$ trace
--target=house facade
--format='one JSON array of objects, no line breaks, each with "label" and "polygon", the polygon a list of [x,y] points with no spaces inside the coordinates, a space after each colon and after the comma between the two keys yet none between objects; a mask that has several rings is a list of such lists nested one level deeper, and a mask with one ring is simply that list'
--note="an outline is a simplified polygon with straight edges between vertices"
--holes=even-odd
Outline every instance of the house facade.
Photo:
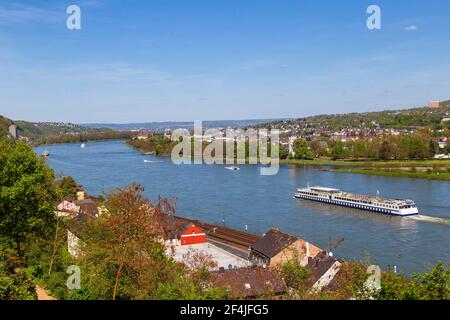
[{"label": "house facade", "polygon": [[206,233],[198,227],[193,224],[192,225],[187,227],[185,231],[181,233],[179,240],[180,241],[180,245],[192,245],[206,243]]},{"label": "house facade", "polygon": [[163,233],[163,237],[162,241],[167,245],[173,245],[177,246],[184,245],[190,245],[201,244],[206,243],[206,233],[199,227],[194,224],[194,223],[170,214],[159,214],[156,218],[161,228]]},{"label": "house facade", "polygon": [[314,258],[309,258],[307,267],[311,271],[313,279],[313,283],[311,291],[316,292],[320,291],[330,285],[341,268],[341,263],[335,258],[331,255],[323,252],[315,256]]},{"label": "house facade", "polygon": [[74,257],[78,257],[80,253],[80,248],[83,244],[79,237],[80,231],[78,225],[79,221],[87,217],[94,218],[107,211],[105,207],[101,205],[99,199],[92,197],[85,197],[85,194],[82,190],[77,193],[77,200],[64,200],[58,204],[54,214],[59,218],[67,217],[71,218],[64,222],[67,227],[67,242],[69,254]]},{"label": "house facade", "polygon": [[254,244],[250,247],[249,259],[253,264],[265,267],[277,267],[285,262],[295,258],[298,259],[302,266],[307,266],[309,258],[313,258],[321,252],[323,252],[323,250],[312,244],[300,238],[298,238],[282,232],[275,228],[273,228]]}]

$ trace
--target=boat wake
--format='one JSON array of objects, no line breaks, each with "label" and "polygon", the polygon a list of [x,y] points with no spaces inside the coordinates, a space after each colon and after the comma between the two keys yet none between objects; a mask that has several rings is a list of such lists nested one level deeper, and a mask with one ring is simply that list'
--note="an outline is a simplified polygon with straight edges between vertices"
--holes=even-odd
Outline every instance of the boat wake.
[{"label": "boat wake", "polygon": [[147,160],[144,160],[144,163],[160,163],[164,161]]},{"label": "boat wake", "polygon": [[423,215],[417,215],[415,216],[411,216],[406,218],[417,221],[432,223],[436,224],[449,225],[450,227],[450,218],[437,217],[433,216]]}]

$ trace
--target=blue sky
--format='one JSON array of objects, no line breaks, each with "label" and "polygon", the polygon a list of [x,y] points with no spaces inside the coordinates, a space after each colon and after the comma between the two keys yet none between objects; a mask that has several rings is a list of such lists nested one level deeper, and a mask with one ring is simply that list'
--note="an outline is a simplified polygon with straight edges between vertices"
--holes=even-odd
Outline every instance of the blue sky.
[{"label": "blue sky", "polygon": [[[450,99],[450,2],[446,0],[373,1],[353,0],[330,1],[196,0],[158,0],[0,1],[0,114],[16,119],[36,121],[107,122],[127,122],[244,119],[298,117],[317,114],[370,111],[426,105],[429,99]],[[82,30],[66,29],[66,8],[71,4],[79,4],[82,14]],[[382,30],[368,30],[366,26],[367,8],[371,4],[379,5],[382,11]]]}]

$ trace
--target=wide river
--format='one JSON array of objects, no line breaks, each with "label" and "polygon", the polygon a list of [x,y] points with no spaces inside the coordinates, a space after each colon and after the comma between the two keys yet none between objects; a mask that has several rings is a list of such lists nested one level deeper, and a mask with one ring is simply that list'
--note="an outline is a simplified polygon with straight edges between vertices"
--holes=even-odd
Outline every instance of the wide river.
[{"label": "wide river", "polygon": [[[222,224],[224,219],[225,225],[263,235],[270,227],[277,227],[288,233],[302,237],[323,248],[327,248],[330,239],[346,239],[334,252],[337,257],[362,260],[369,258],[371,262],[382,267],[396,266],[398,271],[408,274],[424,271],[438,262],[450,263],[450,183],[417,179],[382,177],[322,171],[316,168],[288,165],[281,166],[278,174],[273,176],[261,176],[259,166],[242,166],[240,171],[225,170],[223,165],[174,165],[170,158],[158,158],[142,154],[126,145],[123,141],[87,143],[84,149],[78,144],[63,144],[35,148],[38,154],[47,149],[51,155],[47,163],[57,172],[73,176],[90,194],[97,195],[136,182],[143,185],[147,196],[153,201],[159,196],[176,199],[177,214],[213,223]],[[293,200],[293,194],[298,187],[309,184],[339,188],[348,192],[375,195],[378,189],[383,197],[406,198],[415,200],[419,207],[421,216],[409,218],[394,217],[318,203]]]}]

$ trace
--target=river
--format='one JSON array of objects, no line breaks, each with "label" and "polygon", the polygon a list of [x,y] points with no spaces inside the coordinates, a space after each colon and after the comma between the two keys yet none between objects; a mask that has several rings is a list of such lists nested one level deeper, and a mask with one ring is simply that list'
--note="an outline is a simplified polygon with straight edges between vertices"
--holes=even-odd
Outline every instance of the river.
[{"label": "river", "polygon": [[[142,154],[126,145],[123,141],[87,143],[84,149],[78,144],[65,144],[39,147],[35,149],[39,155],[44,149],[50,152],[48,163],[56,172],[73,176],[90,194],[97,195],[136,182],[144,185],[146,194],[153,202],[158,196],[176,198],[177,214],[213,223],[222,224],[224,219],[225,225],[263,235],[270,227],[277,227],[288,233],[302,237],[323,248],[327,248],[330,240],[346,239],[333,253],[338,257],[349,259],[367,260],[382,267],[396,266],[398,271],[408,274],[424,271],[438,262],[450,263],[450,182],[417,179],[384,177],[322,171],[317,168],[288,165],[282,165],[277,176],[261,176],[259,166],[242,166],[240,171],[225,170],[223,165],[174,165],[169,158],[159,158]],[[349,192],[375,195],[378,189],[383,197],[408,198],[417,202],[421,216],[408,218],[387,216],[324,204],[294,200],[292,196],[296,188],[308,185],[319,185],[338,188]]]}]

